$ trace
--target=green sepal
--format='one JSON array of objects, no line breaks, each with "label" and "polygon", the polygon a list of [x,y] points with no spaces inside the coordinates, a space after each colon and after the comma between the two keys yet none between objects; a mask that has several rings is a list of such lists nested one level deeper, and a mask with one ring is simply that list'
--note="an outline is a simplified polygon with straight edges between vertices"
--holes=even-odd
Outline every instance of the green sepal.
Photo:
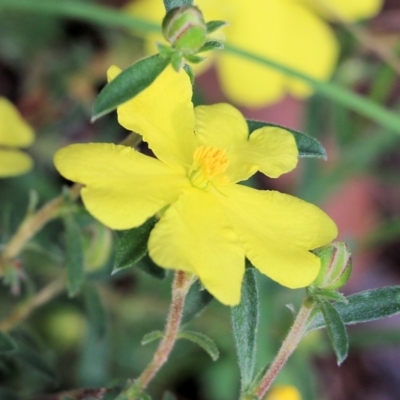
[{"label": "green sepal", "polygon": [[299,157],[312,157],[316,158],[327,159],[327,154],[324,148],[319,141],[312,137],[308,135],[295,130],[290,128],[285,127],[275,124],[265,122],[252,120],[247,120],[248,125],[250,134],[257,129],[264,127],[276,127],[284,129],[291,133],[294,136],[299,153]]},{"label": "green sepal", "polygon": [[187,54],[183,56],[187,61],[195,64],[199,63],[205,60],[205,58],[200,56]]},{"label": "green sepal", "polygon": [[[340,315],[343,322],[348,325],[380,319],[395,315],[400,313],[400,286],[393,286],[377,289],[369,290],[354,294],[347,297],[348,303],[346,304],[339,302],[332,304]],[[325,327],[325,323],[322,314],[318,312],[311,321],[307,329],[309,331]]]},{"label": "green sepal", "polygon": [[215,50],[222,50],[224,49],[224,45],[222,42],[215,40],[211,40],[213,41],[208,41],[202,46],[198,52],[199,53]]},{"label": "green sepal", "polygon": [[147,334],[142,338],[141,345],[146,345],[156,340],[158,340],[162,339],[163,335],[164,335],[162,331],[156,330]]},{"label": "green sepal", "polygon": [[184,67],[185,63],[185,61],[182,54],[180,52],[176,51],[174,51],[171,55],[171,64],[174,69],[178,72]]},{"label": "green sepal", "polygon": [[98,292],[94,286],[87,283],[83,288],[83,293],[84,307],[91,327],[96,337],[100,339],[103,338],[106,332],[107,324],[107,316],[105,310]]},{"label": "green sepal", "polygon": [[195,77],[195,75],[192,68],[189,64],[185,64],[183,68],[189,77],[191,82],[192,86],[194,85]]},{"label": "green sepal", "polygon": [[216,361],[219,357],[219,351],[216,345],[212,339],[205,335],[201,333],[193,331],[181,331],[178,335],[178,339],[186,339],[191,341],[199,346],[205,350],[210,356],[213,361]]},{"label": "green sepal", "polygon": [[316,288],[315,290],[309,292],[311,296],[315,297],[315,296],[324,298],[324,299],[337,302],[341,302],[346,304],[348,303],[348,299],[341,293],[335,290],[328,290]]},{"label": "green sepal", "polygon": [[63,219],[65,230],[65,263],[67,275],[67,283],[68,293],[70,297],[75,296],[79,291],[84,281],[85,276],[84,269],[84,249],[83,240],[80,227],[79,226],[74,219],[73,214],[68,214],[63,217]]},{"label": "green sepal", "polygon": [[254,269],[246,269],[242,285],[241,300],[240,304],[236,307],[232,307],[231,312],[232,324],[238,360],[241,378],[241,389],[244,393],[249,387],[253,381],[256,359],[256,338],[259,319],[259,298]]},{"label": "green sepal", "polygon": [[118,76],[106,85],[102,90],[94,102],[92,122],[104,115],[116,109],[121,104],[133,98],[147,87],[157,78],[170,62],[169,58],[162,57],[160,54],[157,54],[140,60],[121,72]]},{"label": "green sepal", "polygon": [[347,332],[343,321],[340,315],[332,304],[325,300],[320,300],[318,303],[322,313],[325,323],[330,341],[331,343],[337,359],[338,365],[341,365],[346,358],[348,354],[349,345]]},{"label": "green sepal", "polygon": [[167,12],[175,8],[180,7],[184,5],[191,5],[193,4],[193,0],[163,0],[166,11]]},{"label": "green sepal", "polygon": [[0,332],[0,354],[13,352],[14,351],[18,349],[18,347],[16,343],[12,337],[5,333],[1,331]]},{"label": "green sepal", "polygon": [[151,217],[139,227],[125,231],[117,242],[115,253],[115,259],[113,267],[113,273],[126,268],[133,266],[147,254],[147,244],[151,231],[154,227],[157,221],[157,217]]},{"label": "green sepal", "polygon": [[190,288],[185,301],[182,318],[182,325],[187,323],[194,318],[200,314],[204,309],[211,301],[214,297],[206,290],[202,286],[198,280],[194,282]]},{"label": "green sepal", "polygon": [[209,34],[229,24],[225,21],[218,20],[214,20],[206,23],[207,31],[208,35]]}]

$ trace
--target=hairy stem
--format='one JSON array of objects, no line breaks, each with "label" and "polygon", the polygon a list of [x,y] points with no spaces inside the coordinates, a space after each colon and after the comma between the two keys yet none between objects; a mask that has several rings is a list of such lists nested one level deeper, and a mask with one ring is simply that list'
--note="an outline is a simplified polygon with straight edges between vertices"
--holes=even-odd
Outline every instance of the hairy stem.
[{"label": "hairy stem", "polygon": [[263,399],[271,385],[295,349],[296,349],[304,334],[307,326],[309,317],[315,306],[315,302],[307,296],[303,302],[301,307],[289,332],[277,354],[267,371],[254,388],[251,394],[256,396],[259,399]]},{"label": "hairy stem", "polygon": [[182,271],[176,271],[172,289],[172,300],[163,337],[152,359],[140,376],[127,387],[117,400],[124,399],[132,400],[136,399],[166,362],[173,348],[176,341],[180,326],[186,296],[193,281],[193,277]]}]

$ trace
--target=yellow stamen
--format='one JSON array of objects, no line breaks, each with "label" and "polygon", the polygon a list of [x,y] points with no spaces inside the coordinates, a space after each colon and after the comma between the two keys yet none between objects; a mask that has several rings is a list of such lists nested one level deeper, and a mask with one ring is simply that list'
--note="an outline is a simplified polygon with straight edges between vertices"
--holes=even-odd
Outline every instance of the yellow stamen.
[{"label": "yellow stamen", "polygon": [[202,189],[206,189],[211,181],[216,177],[222,175],[227,170],[228,164],[228,160],[225,149],[221,150],[210,146],[200,146],[195,151],[193,157],[193,164],[189,171],[189,178],[194,186]]}]

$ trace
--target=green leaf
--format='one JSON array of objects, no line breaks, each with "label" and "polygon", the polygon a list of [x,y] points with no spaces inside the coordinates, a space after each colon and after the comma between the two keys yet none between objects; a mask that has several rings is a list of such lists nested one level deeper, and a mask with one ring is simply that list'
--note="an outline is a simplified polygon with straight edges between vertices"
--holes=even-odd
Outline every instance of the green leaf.
[{"label": "green leaf", "polygon": [[104,87],[94,102],[92,122],[93,121],[117,108],[121,104],[131,99],[148,87],[167,66],[171,60],[162,57],[158,54],[145,58],[135,63],[123,71],[114,79]]},{"label": "green leaf", "polygon": [[72,297],[76,295],[80,289],[81,286],[84,281],[84,258],[83,241],[80,228],[77,223],[76,223],[72,214],[68,214],[63,219],[65,230],[65,261],[67,273],[67,280],[68,294]]},{"label": "green leaf", "polygon": [[142,345],[146,345],[156,340],[158,340],[162,339],[163,335],[164,335],[162,331],[157,330],[149,333],[144,336],[141,342]]},{"label": "green leaf", "polygon": [[349,347],[348,338],[345,326],[339,314],[333,305],[327,301],[323,300],[318,302],[327,327],[328,335],[336,355],[337,361],[339,366],[344,361],[347,356]]},{"label": "green leaf", "polygon": [[253,379],[256,360],[256,337],[259,319],[259,299],[257,285],[255,277],[254,269],[246,269],[242,285],[241,300],[239,305],[231,309],[232,324],[241,377],[241,385],[242,393],[246,391],[250,385]]},{"label": "green leaf", "polygon": [[205,52],[213,50],[222,50],[224,49],[224,45],[223,43],[219,41],[214,40],[212,41],[208,41],[202,46],[198,52],[199,53]]},{"label": "green leaf", "polygon": [[218,20],[214,20],[206,23],[207,31],[208,35],[209,34],[219,29],[224,26],[228,25],[229,24],[225,21]]},{"label": "green leaf", "polygon": [[347,298],[342,294],[339,292],[335,290],[328,290],[320,289],[311,294],[314,295],[322,297],[325,299],[332,301],[340,302],[345,303],[347,304],[348,302]]},{"label": "green leaf", "polygon": [[[349,325],[359,323],[385,318],[400,313],[400,286],[392,286],[378,289],[367,290],[347,297],[348,303],[334,303],[333,305],[336,309],[344,323]],[[311,322],[308,328],[308,331],[325,327],[325,323],[321,313],[317,313]]]},{"label": "green leaf", "polygon": [[193,331],[181,331],[178,335],[178,339],[186,339],[191,341],[195,343],[205,350],[210,356],[213,361],[216,361],[219,357],[219,352],[217,347],[212,339],[205,335],[201,333]]},{"label": "green leaf", "polygon": [[182,321],[182,325],[188,323],[192,319],[196,317],[211,301],[213,297],[208,291],[201,287],[201,283],[197,280],[190,288],[185,301],[183,312]]},{"label": "green leaf", "polygon": [[197,55],[185,54],[184,56],[186,60],[192,63],[196,64],[201,62],[205,60],[205,58]]},{"label": "green leaf", "polygon": [[135,267],[137,267],[146,273],[153,277],[161,280],[165,278],[167,275],[167,270],[156,265],[149,256],[147,253],[136,265],[135,263]]},{"label": "green leaf", "polygon": [[18,359],[31,367],[38,372],[43,376],[49,380],[54,383],[58,382],[58,377],[55,371],[55,368],[48,363],[39,353],[32,349],[26,346],[18,352]]},{"label": "green leaf", "polygon": [[278,127],[286,130],[293,134],[298,148],[299,153],[299,157],[310,157],[326,159],[327,155],[325,150],[318,140],[310,136],[295,130],[275,124],[259,121],[251,120],[247,120],[248,125],[250,134],[255,130],[266,126],[269,127]]},{"label": "green leaf", "polygon": [[192,68],[189,64],[185,64],[183,68],[189,77],[192,85],[194,84],[195,76],[195,75]]},{"label": "green leaf", "polygon": [[157,221],[156,217],[150,217],[145,223],[138,227],[124,232],[122,236],[119,240],[116,246],[116,251],[113,269],[113,273],[125,268],[133,266],[135,264],[147,254],[147,244],[150,234],[150,233]]},{"label": "green leaf", "polygon": [[84,304],[86,312],[88,316],[89,321],[97,338],[103,338],[105,334],[106,330],[107,322],[107,316],[99,295],[97,291],[93,285],[85,285],[83,292],[84,298]]},{"label": "green leaf", "polygon": [[16,343],[13,339],[12,337],[1,331],[0,332],[0,354],[4,353],[8,353],[14,351],[18,349],[18,347]]},{"label": "green leaf", "polygon": [[191,5],[193,4],[193,0],[163,0],[166,11],[167,12],[171,10],[172,9],[185,5]]}]

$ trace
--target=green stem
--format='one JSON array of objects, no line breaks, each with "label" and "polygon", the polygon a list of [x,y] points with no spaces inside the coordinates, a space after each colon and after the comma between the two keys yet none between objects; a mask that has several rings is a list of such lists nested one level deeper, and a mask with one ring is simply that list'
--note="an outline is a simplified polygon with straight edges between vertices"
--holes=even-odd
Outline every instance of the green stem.
[{"label": "green stem", "polygon": [[264,375],[256,385],[250,394],[245,394],[243,399],[251,398],[252,395],[259,399],[263,399],[265,395],[271,386],[271,385],[289,358],[298,345],[305,333],[309,320],[309,318],[315,306],[315,301],[311,299],[307,296],[303,302],[301,307],[289,332],[275,358]]},{"label": "green stem", "polygon": [[151,361],[139,377],[134,381],[128,385],[124,392],[120,394],[116,400],[136,400],[161,368],[167,361],[177,339],[181,322],[184,305],[186,296],[190,287],[193,282],[193,276],[181,271],[176,271],[172,289],[172,300],[163,337]]},{"label": "green stem", "polygon": [[[144,33],[153,33],[160,32],[160,26],[152,22],[137,18],[120,11],[107,7],[72,0],[68,1],[40,0],[0,0],[0,12],[8,10],[15,11],[45,13],[51,15],[78,19],[105,26],[124,28],[140,31]],[[225,51],[276,70],[307,83],[313,87],[317,92],[348,108],[399,134],[400,130],[400,117],[375,103],[333,83],[326,82],[317,80],[295,69],[268,58],[264,57],[227,43],[225,47]]]}]

